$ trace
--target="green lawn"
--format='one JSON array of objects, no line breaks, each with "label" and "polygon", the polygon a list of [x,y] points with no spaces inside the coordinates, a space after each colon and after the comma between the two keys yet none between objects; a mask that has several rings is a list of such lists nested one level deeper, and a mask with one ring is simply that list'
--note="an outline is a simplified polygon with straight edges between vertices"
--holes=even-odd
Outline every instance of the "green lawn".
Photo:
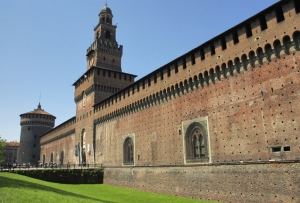
[{"label": "green lawn", "polygon": [[191,199],[159,194],[138,191],[130,189],[114,187],[106,184],[79,184],[77,185],[53,183],[39,180],[16,174],[5,172],[0,172],[0,203],[32,203],[37,202],[41,203],[52,202],[58,203],[59,202],[67,203],[68,202],[73,203],[82,202],[86,203],[91,202],[116,203],[124,202],[129,203],[133,202],[142,203],[149,202],[158,203],[162,202],[179,203],[191,203],[193,202],[204,203],[209,201],[202,201]]}]

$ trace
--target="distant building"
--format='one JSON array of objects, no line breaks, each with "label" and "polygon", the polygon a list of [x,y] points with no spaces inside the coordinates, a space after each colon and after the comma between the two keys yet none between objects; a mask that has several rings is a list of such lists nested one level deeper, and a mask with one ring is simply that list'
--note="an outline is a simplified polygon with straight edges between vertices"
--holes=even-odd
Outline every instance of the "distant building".
[{"label": "distant building", "polygon": [[5,158],[4,162],[7,163],[16,163],[17,157],[17,153],[20,143],[16,141],[11,141],[13,142],[7,142],[5,143],[4,154]]}]

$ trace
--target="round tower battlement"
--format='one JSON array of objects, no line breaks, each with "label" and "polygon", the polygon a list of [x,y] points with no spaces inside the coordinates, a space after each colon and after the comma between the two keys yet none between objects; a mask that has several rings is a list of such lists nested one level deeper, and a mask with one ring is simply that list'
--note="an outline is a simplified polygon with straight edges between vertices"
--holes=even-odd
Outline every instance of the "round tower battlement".
[{"label": "round tower battlement", "polygon": [[41,110],[41,105],[39,104],[37,109],[33,109],[35,110],[27,113],[25,113],[20,115],[21,119],[20,124],[21,126],[28,125],[39,125],[48,126],[53,128],[55,124],[55,121],[56,117],[46,112],[42,109]]}]

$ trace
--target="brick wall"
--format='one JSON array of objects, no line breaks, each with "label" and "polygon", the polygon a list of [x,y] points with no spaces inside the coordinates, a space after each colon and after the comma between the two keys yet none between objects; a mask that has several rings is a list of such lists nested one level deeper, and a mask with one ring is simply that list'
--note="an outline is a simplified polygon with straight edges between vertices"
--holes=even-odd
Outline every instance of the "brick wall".
[{"label": "brick wall", "polygon": [[299,194],[300,190],[299,177],[299,163],[271,163],[273,164],[229,165],[213,165],[174,167],[139,167],[129,168],[105,168],[104,173],[104,183],[121,187],[127,187],[151,192],[169,194],[207,200],[236,203],[265,202],[300,202]]}]

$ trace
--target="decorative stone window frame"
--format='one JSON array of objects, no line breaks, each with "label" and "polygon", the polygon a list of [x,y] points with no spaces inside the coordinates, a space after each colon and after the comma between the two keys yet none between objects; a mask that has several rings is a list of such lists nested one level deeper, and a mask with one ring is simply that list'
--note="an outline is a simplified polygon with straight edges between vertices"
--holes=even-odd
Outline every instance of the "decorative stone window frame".
[{"label": "decorative stone window frame", "polygon": [[[208,117],[201,117],[195,119],[189,120],[182,122],[182,130],[183,142],[184,162],[185,164],[206,163],[211,163],[210,143],[210,139],[208,121]],[[198,157],[194,156],[198,153],[195,153],[195,141],[193,137],[191,136],[196,136],[197,134],[199,141],[198,148],[199,150]],[[199,143],[203,138],[203,142],[204,146]],[[201,156],[199,155],[202,154]]]},{"label": "decorative stone window frame", "polygon": [[[127,135],[122,137],[122,155],[123,159],[122,164],[124,166],[134,166],[135,164],[135,153],[136,155],[135,151],[136,147],[135,140],[135,136],[133,135]],[[128,158],[128,156],[130,152],[128,152],[125,145],[127,145],[129,140],[130,140],[132,145],[133,145],[132,154],[132,159]]]}]

